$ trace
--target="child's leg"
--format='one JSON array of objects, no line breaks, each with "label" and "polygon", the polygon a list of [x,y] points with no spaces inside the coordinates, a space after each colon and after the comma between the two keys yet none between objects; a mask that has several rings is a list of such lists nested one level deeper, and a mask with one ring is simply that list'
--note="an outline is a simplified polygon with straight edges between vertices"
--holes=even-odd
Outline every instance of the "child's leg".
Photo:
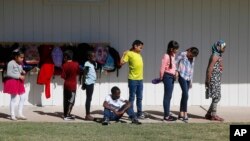
[{"label": "child's leg", "polygon": [[18,115],[23,117],[23,107],[26,99],[26,95],[24,94],[20,95],[20,98],[18,110]]},{"label": "child's leg", "polygon": [[219,96],[214,98],[213,97],[212,102],[208,111],[208,115],[209,114],[213,116],[215,116],[216,115],[218,102],[219,102],[221,97]]},{"label": "child's leg", "polygon": [[92,98],[94,88],[94,84],[90,84],[92,85],[86,85],[86,101],[85,105],[86,111],[86,115],[90,115],[90,109]]},{"label": "child's leg", "polygon": [[69,116],[71,115],[71,112],[73,108],[75,102],[75,98],[76,94],[75,92],[71,92],[71,97],[68,102],[69,102],[67,116]]},{"label": "child's leg", "polygon": [[15,95],[11,95],[10,104],[10,113],[11,117],[15,117],[15,109],[17,98],[17,96]]},{"label": "child's leg", "polygon": [[69,106],[69,101],[68,103],[69,99],[69,96],[70,94],[68,90],[64,89],[63,96],[63,105],[64,117],[67,117],[68,108]]}]

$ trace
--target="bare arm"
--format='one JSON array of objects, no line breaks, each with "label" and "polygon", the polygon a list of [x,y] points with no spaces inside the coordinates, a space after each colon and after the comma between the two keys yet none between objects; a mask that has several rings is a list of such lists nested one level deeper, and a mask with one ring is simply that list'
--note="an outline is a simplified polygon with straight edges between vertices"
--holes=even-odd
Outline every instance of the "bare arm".
[{"label": "bare arm", "polygon": [[122,56],[120,62],[120,66],[124,65],[126,62],[125,63],[124,59],[128,51],[125,51]]},{"label": "bare arm", "polygon": [[112,111],[115,113],[116,113],[116,110],[109,105],[107,101],[104,101],[103,106],[103,107]]}]

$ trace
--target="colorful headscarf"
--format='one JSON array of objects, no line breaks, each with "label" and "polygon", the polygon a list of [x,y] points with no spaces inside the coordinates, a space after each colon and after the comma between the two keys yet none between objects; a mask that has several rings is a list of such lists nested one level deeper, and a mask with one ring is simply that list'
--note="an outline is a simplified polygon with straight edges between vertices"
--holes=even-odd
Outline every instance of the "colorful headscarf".
[{"label": "colorful headscarf", "polygon": [[212,45],[212,54],[219,56],[221,56],[222,53],[221,50],[226,47],[226,43],[222,40],[220,40],[216,42]]}]

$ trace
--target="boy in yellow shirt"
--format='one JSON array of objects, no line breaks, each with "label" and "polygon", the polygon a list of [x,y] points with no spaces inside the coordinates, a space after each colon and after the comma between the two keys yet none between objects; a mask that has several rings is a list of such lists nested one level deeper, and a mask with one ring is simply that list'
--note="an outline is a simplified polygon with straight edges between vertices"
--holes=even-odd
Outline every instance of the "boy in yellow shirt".
[{"label": "boy in yellow shirt", "polygon": [[136,94],[137,115],[137,117],[141,119],[145,118],[145,117],[142,112],[142,107],[143,89],[143,60],[141,54],[141,52],[143,48],[143,42],[139,40],[135,40],[132,45],[132,48],[129,50],[124,52],[122,57],[121,60],[121,65],[128,63],[129,67],[128,83],[129,91],[129,102],[131,103],[131,107],[133,111],[133,105],[135,97]]}]

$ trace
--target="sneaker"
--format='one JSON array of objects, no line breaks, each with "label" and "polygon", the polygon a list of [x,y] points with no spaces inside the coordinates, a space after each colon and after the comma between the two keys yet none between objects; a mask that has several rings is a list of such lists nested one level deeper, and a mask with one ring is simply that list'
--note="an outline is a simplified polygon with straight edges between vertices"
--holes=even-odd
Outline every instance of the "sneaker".
[{"label": "sneaker", "polygon": [[14,121],[17,121],[17,118],[15,116],[11,116],[10,119]]},{"label": "sneaker", "polygon": [[165,116],[163,120],[168,121],[176,121],[176,118],[172,116],[167,116],[166,118]]},{"label": "sneaker", "polygon": [[70,121],[75,120],[75,119],[69,116],[65,117],[64,118],[65,121]]},{"label": "sneaker", "polygon": [[72,117],[70,118],[74,119],[77,117],[75,115],[71,115],[68,117]]},{"label": "sneaker", "polygon": [[178,114],[178,119],[181,120],[185,119],[183,118],[185,117],[183,117],[179,115]]},{"label": "sneaker", "polygon": [[137,115],[138,120],[139,119],[143,119],[142,120],[146,118],[144,113],[143,113],[139,115]]},{"label": "sneaker", "polygon": [[27,118],[25,116],[21,115],[17,116],[17,119],[22,120],[27,120]]},{"label": "sneaker", "polygon": [[142,124],[139,120],[135,118],[135,119],[132,120],[132,124],[134,124],[138,125]]},{"label": "sneaker", "polygon": [[109,123],[109,119],[108,118],[104,118],[102,124],[103,125],[108,125]]},{"label": "sneaker", "polygon": [[188,116],[184,117],[183,116],[183,121],[188,121],[189,117],[188,119]]}]

